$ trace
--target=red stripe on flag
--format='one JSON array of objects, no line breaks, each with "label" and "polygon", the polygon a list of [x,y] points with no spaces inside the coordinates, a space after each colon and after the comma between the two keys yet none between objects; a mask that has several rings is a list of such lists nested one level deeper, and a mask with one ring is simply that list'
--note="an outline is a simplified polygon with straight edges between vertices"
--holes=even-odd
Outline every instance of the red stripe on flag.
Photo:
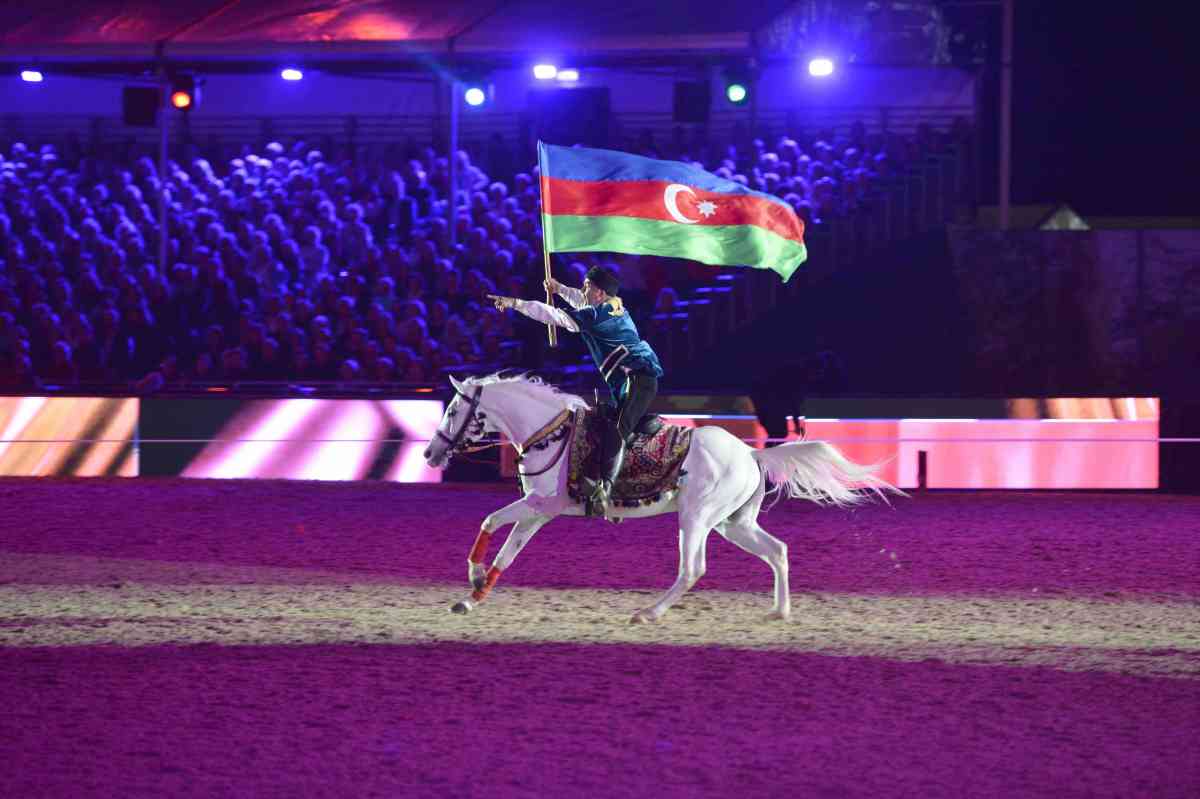
[{"label": "red stripe on flag", "polygon": [[681,186],[665,181],[581,181],[542,176],[544,212],[550,215],[619,216],[649,219],[701,226],[740,225],[756,225],[787,239],[803,243],[804,222],[787,206],[758,196],[720,193],[687,186],[673,194],[675,209],[688,223],[673,216],[667,202],[667,191],[670,186]]}]

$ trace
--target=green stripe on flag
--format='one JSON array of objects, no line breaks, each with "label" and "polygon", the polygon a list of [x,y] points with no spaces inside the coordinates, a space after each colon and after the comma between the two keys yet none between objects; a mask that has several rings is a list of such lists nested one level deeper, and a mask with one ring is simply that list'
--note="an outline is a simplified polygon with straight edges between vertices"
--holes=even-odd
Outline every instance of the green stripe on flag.
[{"label": "green stripe on flag", "polygon": [[620,216],[602,216],[542,215],[546,249],[551,252],[597,251],[652,255],[690,259],[712,265],[748,266],[776,271],[786,282],[807,257],[806,246],[755,225],[686,225],[681,223]]}]

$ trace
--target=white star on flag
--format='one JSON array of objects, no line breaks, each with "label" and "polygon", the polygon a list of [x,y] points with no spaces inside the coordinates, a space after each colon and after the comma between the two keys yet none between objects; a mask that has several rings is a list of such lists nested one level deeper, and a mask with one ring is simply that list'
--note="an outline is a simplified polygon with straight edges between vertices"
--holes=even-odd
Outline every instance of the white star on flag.
[{"label": "white star on flag", "polygon": [[698,203],[697,207],[700,214],[705,217],[709,217],[715,214],[717,207],[713,202],[707,200]]}]

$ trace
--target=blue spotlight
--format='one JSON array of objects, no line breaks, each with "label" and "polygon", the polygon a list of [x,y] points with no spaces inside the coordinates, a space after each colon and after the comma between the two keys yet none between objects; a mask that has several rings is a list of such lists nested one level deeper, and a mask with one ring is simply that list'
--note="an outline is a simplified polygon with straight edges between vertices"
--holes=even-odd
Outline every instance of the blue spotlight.
[{"label": "blue spotlight", "polygon": [[726,95],[729,102],[733,104],[742,104],[746,99],[748,95],[748,91],[743,84],[734,82],[729,84],[726,88]]},{"label": "blue spotlight", "polygon": [[834,70],[834,63],[831,59],[824,57],[818,57],[810,60],[808,66],[809,75],[816,77],[826,77],[832,74]]},{"label": "blue spotlight", "polygon": [[280,76],[283,80],[290,81],[299,81],[303,79],[303,73],[300,69],[288,67],[281,70]]},{"label": "blue spotlight", "polygon": [[20,74],[22,80],[26,82],[30,82],[34,83],[43,81],[44,77],[40,71],[34,70],[23,70]]},{"label": "blue spotlight", "polygon": [[467,104],[473,107],[477,107],[483,104],[486,98],[485,91],[481,88],[476,86],[472,86],[464,92],[464,99]]},{"label": "blue spotlight", "polygon": [[555,78],[558,73],[557,67],[552,64],[538,64],[533,67],[534,77],[539,80],[550,80]]}]

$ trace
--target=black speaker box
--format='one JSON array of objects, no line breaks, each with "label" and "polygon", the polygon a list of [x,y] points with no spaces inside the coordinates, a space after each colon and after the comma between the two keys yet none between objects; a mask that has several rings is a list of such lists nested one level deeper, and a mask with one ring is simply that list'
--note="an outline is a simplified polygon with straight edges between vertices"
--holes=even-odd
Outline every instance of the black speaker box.
[{"label": "black speaker box", "polygon": [[709,119],[709,114],[711,102],[711,87],[709,81],[677,81],[674,85],[674,121],[681,123],[707,123]]},{"label": "black speaker box", "polygon": [[597,147],[607,147],[610,122],[610,93],[607,87],[580,87],[530,90],[527,117],[533,137],[551,144],[570,146],[576,144]]},{"label": "black speaker box", "polygon": [[156,87],[127,87],[123,87],[122,98],[122,111],[124,123],[129,126],[150,127],[156,126],[160,99],[160,90]]}]

